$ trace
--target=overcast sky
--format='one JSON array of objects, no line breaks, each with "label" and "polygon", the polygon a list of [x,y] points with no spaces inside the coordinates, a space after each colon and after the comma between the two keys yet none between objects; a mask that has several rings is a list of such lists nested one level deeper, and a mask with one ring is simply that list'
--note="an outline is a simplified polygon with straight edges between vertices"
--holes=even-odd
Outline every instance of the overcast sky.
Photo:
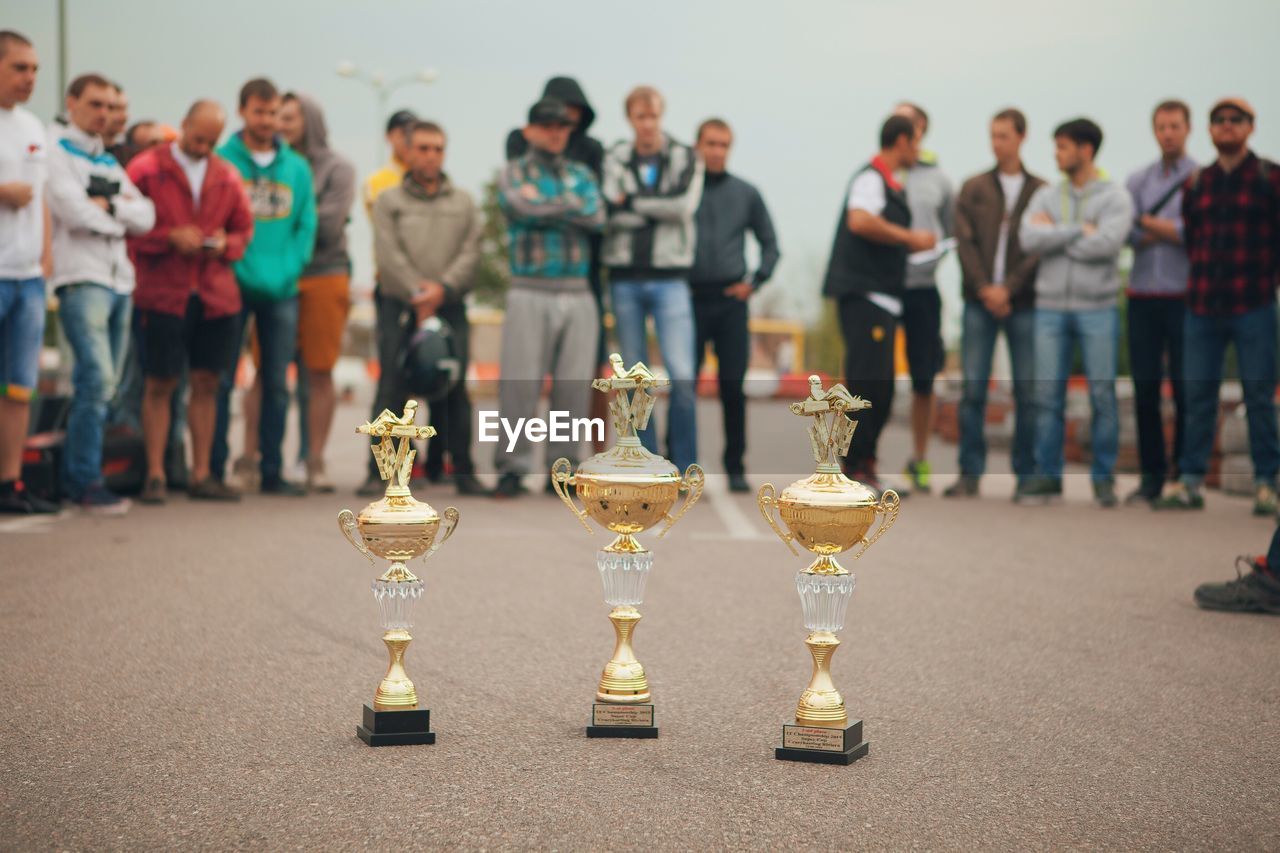
[{"label": "overcast sky", "polygon": [[[1052,173],[1051,129],[1059,121],[1084,114],[1101,123],[1106,135],[1098,162],[1119,177],[1157,156],[1148,119],[1154,102],[1177,95],[1194,107],[1191,153],[1203,162],[1211,157],[1205,113],[1215,97],[1244,94],[1260,113],[1252,145],[1261,153],[1280,158],[1280,88],[1275,85],[1279,0],[1083,0],[1079,2],[887,0],[650,0],[641,4],[592,0],[435,0],[221,0],[217,4],[184,0],[68,0],[69,72],[98,71],[121,81],[130,94],[133,118],[154,117],[175,124],[192,99],[209,96],[233,107],[239,84],[256,74],[316,96],[325,106],[334,145],[354,160],[362,176],[372,169],[382,120],[369,89],[334,72],[341,59],[397,77],[425,67],[439,70],[437,82],[400,89],[390,101],[441,122],[451,134],[447,168],[458,184],[476,191],[500,163],[506,131],[520,122],[548,76],[570,74],[578,77],[599,113],[595,133],[608,144],[626,134],[622,97],[636,83],[656,84],[668,97],[667,129],[687,142],[700,119],[717,114],[733,124],[738,138],[729,168],[759,185],[773,213],[785,255],[777,281],[803,292],[817,288],[846,179],[873,151],[878,126],[897,99],[915,99],[931,113],[932,127],[927,143],[955,182],[990,166],[985,127],[992,112],[1018,105],[1031,120],[1025,159],[1033,172]],[[48,120],[56,107],[56,4],[51,0],[0,0],[0,26],[21,30],[35,41],[44,67],[30,108]],[[350,238],[359,280],[369,277],[369,235],[363,211],[355,210]]]}]

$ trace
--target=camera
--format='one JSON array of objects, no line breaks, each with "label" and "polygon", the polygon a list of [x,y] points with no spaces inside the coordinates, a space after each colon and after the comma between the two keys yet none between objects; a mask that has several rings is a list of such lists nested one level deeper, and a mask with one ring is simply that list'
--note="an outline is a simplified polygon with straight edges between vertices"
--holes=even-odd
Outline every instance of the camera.
[{"label": "camera", "polygon": [[120,192],[121,186],[121,182],[111,180],[99,175],[91,175],[89,181],[87,192],[89,197],[102,197],[109,200]]}]

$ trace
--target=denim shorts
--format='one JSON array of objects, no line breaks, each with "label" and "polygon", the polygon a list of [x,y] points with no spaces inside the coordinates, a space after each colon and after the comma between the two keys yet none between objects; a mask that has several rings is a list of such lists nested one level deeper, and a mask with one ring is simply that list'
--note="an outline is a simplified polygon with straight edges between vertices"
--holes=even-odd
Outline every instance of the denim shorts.
[{"label": "denim shorts", "polygon": [[37,383],[40,354],[46,318],[45,282],[43,278],[36,277],[25,279],[0,279],[0,396],[21,401],[29,400]]}]

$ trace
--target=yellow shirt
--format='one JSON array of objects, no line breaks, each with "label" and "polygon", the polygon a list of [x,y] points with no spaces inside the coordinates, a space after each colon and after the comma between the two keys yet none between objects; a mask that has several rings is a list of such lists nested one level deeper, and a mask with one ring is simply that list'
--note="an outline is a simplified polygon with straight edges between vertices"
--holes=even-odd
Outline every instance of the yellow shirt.
[{"label": "yellow shirt", "polygon": [[367,214],[371,216],[373,203],[380,194],[386,190],[401,184],[406,170],[406,166],[393,157],[386,165],[368,177],[365,185],[364,200]]}]

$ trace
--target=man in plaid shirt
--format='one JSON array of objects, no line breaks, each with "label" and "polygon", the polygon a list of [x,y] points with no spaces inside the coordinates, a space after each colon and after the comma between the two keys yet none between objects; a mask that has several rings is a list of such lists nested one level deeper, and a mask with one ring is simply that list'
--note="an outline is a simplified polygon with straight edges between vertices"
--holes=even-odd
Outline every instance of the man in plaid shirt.
[{"label": "man in plaid shirt", "polygon": [[1210,111],[1211,137],[1219,156],[1215,162],[1189,177],[1183,195],[1184,239],[1190,263],[1188,305],[1184,331],[1184,375],[1186,383],[1186,416],[1184,448],[1179,463],[1181,478],[1157,504],[1164,508],[1203,508],[1201,488],[1213,443],[1226,345],[1234,344],[1247,414],[1249,439],[1256,483],[1255,515],[1268,515],[1277,512],[1275,484],[1280,462],[1280,448],[1275,401],[1277,378],[1277,335],[1276,290],[1280,268],[1280,166],[1258,157],[1246,146],[1254,125],[1254,109],[1242,98],[1223,98]]}]

